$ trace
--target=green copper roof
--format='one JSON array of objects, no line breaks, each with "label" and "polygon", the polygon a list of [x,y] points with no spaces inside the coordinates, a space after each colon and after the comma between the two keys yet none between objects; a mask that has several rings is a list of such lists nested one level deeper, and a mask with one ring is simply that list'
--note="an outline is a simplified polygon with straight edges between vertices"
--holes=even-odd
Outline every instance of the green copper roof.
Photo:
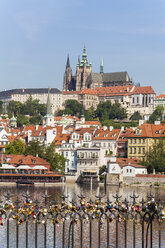
[{"label": "green copper roof", "polygon": [[12,121],[16,121],[16,118],[14,116],[9,120]]},{"label": "green copper roof", "polygon": [[86,49],[85,44],[83,50],[82,59],[80,65],[81,66],[89,66],[87,58],[87,56]]},{"label": "green copper roof", "polygon": [[100,74],[103,74],[104,72],[104,66],[103,62],[103,58],[102,56],[100,67]]}]

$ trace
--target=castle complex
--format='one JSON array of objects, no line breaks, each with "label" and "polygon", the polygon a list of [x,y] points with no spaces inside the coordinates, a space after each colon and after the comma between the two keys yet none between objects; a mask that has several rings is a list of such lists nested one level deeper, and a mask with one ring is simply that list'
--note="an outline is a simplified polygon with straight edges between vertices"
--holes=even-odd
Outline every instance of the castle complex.
[{"label": "castle complex", "polygon": [[63,87],[63,91],[80,91],[80,90],[88,88],[89,89],[93,89],[99,87],[121,86],[128,85],[132,85],[132,83],[127,72],[126,72],[104,73],[104,70],[103,59],[102,59],[100,67],[100,73],[93,73],[92,70],[92,63],[89,63],[87,59],[86,47],[84,45],[83,51],[82,58],[81,62],[79,57],[76,69],[76,74],[74,77],[72,74],[72,70],[70,65],[69,56],[67,58],[66,69],[64,74]]},{"label": "castle complex", "polygon": [[83,49],[82,60],[78,59],[76,70],[76,73],[73,77],[72,72],[68,55],[66,69],[64,74],[63,87],[63,91],[53,88],[49,90],[44,88],[16,89],[5,91],[0,92],[0,99],[3,103],[3,110],[5,114],[7,111],[7,107],[10,101],[19,101],[23,103],[27,101],[30,96],[34,99],[39,99],[41,104],[46,104],[48,99],[50,101],[52,110],[52,115],[55,115],[58,110],[64,108],[65,101],[69,99],[76,100],[82,104],[83,104],[84,108],[88,109],[92,107],[96,109],[98,104],[107,101],[111,101],[111,103],[120,103],[122,107],[126,109],[128,114],[128,119],[134,112],[138,111],[142,117],[147,118],[151,115],[154,109],[154,101],[156,105],[155,97],[156,95],[154,91],[151,86],[145,86],[141,87],[133,84],[129,77],[128,73],[126,72],[104,73],[103,59],[102,59],[99,73],[92,73],[92,64],[88,62],[87,57],[85,45]]}]

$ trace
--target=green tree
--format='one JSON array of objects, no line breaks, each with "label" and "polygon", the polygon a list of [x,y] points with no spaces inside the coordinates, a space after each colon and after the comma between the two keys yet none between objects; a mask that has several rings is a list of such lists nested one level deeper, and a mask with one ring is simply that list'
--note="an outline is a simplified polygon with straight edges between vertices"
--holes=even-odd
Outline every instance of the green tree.
[{"label": "green tree", "polygon": [[17,125],[18,127],[22,127],[24,125],[29,125],[30,124],[29,119],[30,118],[26,116],[21,114],[18,114],[17,117]]},{"label": "green tree", "polygon": [[21,112],[23,105],[22,103],[18,101],[12,101],[14,100],[10,101],[7,107],[7,111],[9,116],[10,119],[14,113],[14,116],[16,116],[20,114],[21,114]]},{"label": "green tree", "polygon": [[43,117],[41,115],[37,115],[35,116],[31,116],[29,119],[29,123],[33,125],[42,124]]},{"label": "green tree", "polygon": [[142,118],[142,117],[138,111],[134,112],[134,113],[130,118],[130,120],[141,120]]},{"label": "green tree", "polygon": [[153,170],[154,168],[156,172],[165,172],[165,140],[162,138],[158,139],[160,140],[155,140],[155,141],[151,150],[146,154],[146,158],[144,162],[142,162],[147,168],[149,173],[153,172]]},{"label": "green tree", "polygon": [[159,119],[160,120],[162,120],[162,116],[164,111],[164,107],[160,105],[158,105],[155,110],[150,117],[149,120],[150,123],[154,123],[155,121]]},{"label": "green tree", "polygon": [[113,104],[109,101],[105,101],[107,102],[99,103],[96,110],[96,117],[98,117],[101,122],[106,121],[104,120],[117,119],[123,120],[121,119],[127,118],[127,114],[125,109],[121,107],[122,106],[118,103]]},{"label": "green tree", "polygon": [[4,113],[3,112],[3,103],[4,102],[0,101],[0,114]]},{"label": "green tree", "polygon": [[65,114],[65,110],[64,110],[58,109],[60,110],[56,110],[58,111],[54,114],[57,116],[63,116],[61,115]]},{"label": "green tree", "polygon": [[41,145],[39,141],[37,140],[32,140],[32,142],[31,140],[27,146],[26,145],[25,151],[25,155],[28,155],[37,156],[37,155],[42,158],[44,157],[44,147],[42,146]]},{"label": "green tree", "polygon": [[22,111],[21,113],[27,115],[31,116],[35,116],[41,114],[45,115],[46,113],[46,105],[44,104],[39,104],[39,100],[38,99],[34,99],[33,101],[32,96],[30,96],[27,101],[23,104]]},{"label": "green tree", "polygon": [[45,149],[44,156],[43,156],[46,161],[50,163],[51,167],[51,170],[54,171],[59,171],[63,173],[64,173],[65,169],[65,163],[66,159],[61,155],[58,153],[56,153],[56,148],[54,143],[50,144],[49,146],[45,147]]},{"label": "green tree", "polygon": [[80,118],[81,116],[84,112],[84,108],[82,104],[81,104],[76,100],[68,99],[70,100],[66,100],[64,105],[65,109],[63,110],[61,110],[57,111],[56,115],[58,116],[62,116],[63,114],[67,114],[72,116],[76,116]]},{"label": "green tree", "polygon": [[42,146],[41,145],[39,141],[31,140],[33,141],[29,142],[28,146],[26,146],[25,153],[25,155],[31,155],[35,156],[37,155],[42,158],[46,160],[49,164],[50,162],[50,167],[52,171],[59,171],[62,173],[64,173],[65,167],[65,158],[61,155],[57,153],[56,152],[55,148],[55,144],[53,143],[49,145],[44,147]]},{"label": "green tree", "polygon": [[16,140],[12,143],[11,143],[5,147],[5,153],[8,154],[13,154],[17,155],[20,154],[24,154],[25,150],[25,143],[24,145],[23,141],[19,140]]},{"label": "green tree", "polygon": [[89,109],[85,110],[85,120],[87,121],[91,121],[95,119],[95,111],[93,106],[92,105]]}]

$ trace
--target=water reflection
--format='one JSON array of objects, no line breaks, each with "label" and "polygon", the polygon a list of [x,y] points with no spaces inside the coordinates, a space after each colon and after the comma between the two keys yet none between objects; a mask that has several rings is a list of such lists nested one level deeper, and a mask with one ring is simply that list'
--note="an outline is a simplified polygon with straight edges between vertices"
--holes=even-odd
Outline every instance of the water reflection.
[{"label": "water reflection", "polygon": [[[5,186],[0,188],[0,201],[6,201],[4,196],[6,192],[10,192],[13,195],[12,200],[16,199],[19,195],[19,199],[23,201],[23,194],[28,190],[30,194],[32,199],[38,199],[42,205],[44,202],[44,198],[43,196],[46,189],[50,201],[55,200],[60,203],[62,194],[63,195],[67,196],[66,201],[71,202],[72,200],[77,201],[80,194],[84,195],[88,199],[95,200],[98,195],[103,196],[103,201],[106,201],[107,197],[109,197],[110,201],[114,201],[113,197],[117,192],[122,199],[126,198],[128,201],[132,201],[130,197],[134,193],[139,196],[136,201],[141,201],[142,197],[146,199],[151,190],[156,200],[161,199],[165,206],[165,200],[164,187],[155,188],[136,186],[123,187],[119,188],[114,186],[107,186],[105,189],[103,185],[97,186],[86,185],[82,186],[75,184],[56,184],[55,186],[47,187],[45,184],[45,187],[32,187],[24,186],[20,188],[14,187],[9,187]],[[15,236],[16,226],[14,221],[10,220],[10,247],[12,248],[16,247],[16,238]],[[35,247],[34,241],[35,239],[35,226],[33,223],[29,223],[29,247],[31,248]],[[47,226],[47,247],[53,247],[53,227],[49,222]],[[19,226],[19,247],[24,248],[25,246],[25,224]],[[92,230],[92,247],[97,247],[98,233],[98,223],[96,220]],[[6,223],[4,226],[0,226],[0,247],[6,247]],[[44,230],[43,225],[38,225],[38,247],[40,248],[44,247],[44,243],[43,239],[44,235]],[[86,221],[83,235],[84,245],[83,247],[89,247],[89,223]],[[106,223],[104,223],[101,229],[101,248],[106,247]],[[78,223],[75,227],[76,230],[75,235],[75,247],[78,248],[80,247],[80,224]],[[139,223],[136,227],[136,247],[141,247],[141,226]],[[157,223],[153,223],[153,231],[154,247],[158,247],[158,227]],[[115,232],[114,223],[110,223],[110,236],[112,241],[109,247],[115,247]],[[57,247],[62,247],[62,230],[61,225],[57,225]],[[124,240],[123,223],[119,223],[119,229],[120,233],[119,238],[119,247],[124,247]],[[128,247],[132,247],[132,221],[128,225]],[[163,222],[162,227],[162,246],[160,247],[165,247],[164,243],[165,239],[165,225]],[[67,247],[68,238],[69,220],[66,224],[66,234],[65,247]]]}]

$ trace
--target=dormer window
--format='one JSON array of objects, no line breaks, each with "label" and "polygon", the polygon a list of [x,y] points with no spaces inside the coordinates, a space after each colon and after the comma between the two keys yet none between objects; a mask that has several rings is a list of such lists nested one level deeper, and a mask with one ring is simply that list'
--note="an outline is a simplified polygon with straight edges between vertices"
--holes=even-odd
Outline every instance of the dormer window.
[{"label": "dormer window", "polygon": [[4,135],[3,134],[2,139],[7,139],[7,137],[8,136]]},{"label": "dormer window", "polygon": [[140,135],[142,131],[141,129],[136,129],[136,130],[135,134],[138,135]]},{"label": "dormer window", "polygon": [[36,164],[36,160],[32,160],[32,163],[35,164]]},{"label": "dormer window", "polygon": [[158,130],[157,129],[156,134],[160,134],[160,131],[162,130]]}]

